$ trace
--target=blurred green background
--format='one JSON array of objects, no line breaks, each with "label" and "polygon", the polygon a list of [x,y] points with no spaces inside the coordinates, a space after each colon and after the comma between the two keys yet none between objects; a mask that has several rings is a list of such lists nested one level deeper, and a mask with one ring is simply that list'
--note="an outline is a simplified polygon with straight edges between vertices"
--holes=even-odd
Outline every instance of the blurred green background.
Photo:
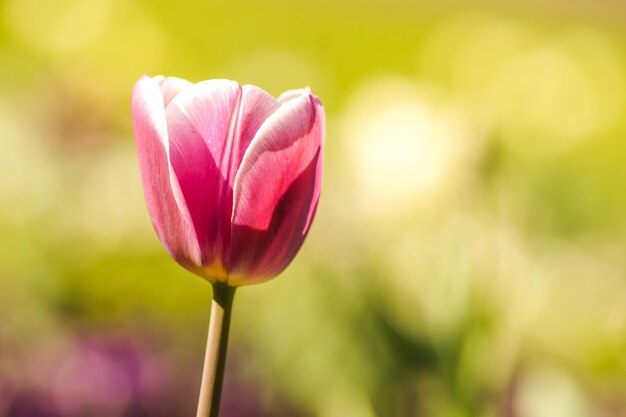
[{"label": "blurred green background", "polygon": [[194,416],[210,308],[211,286],[177,266],[162,249],[150,225],[141,189],[130,120],[130,91],[142,73],[174,75],[192,80],[228,78],[261,86],[273,94],[308,85],[323,101],[327,114],[325,183],[315,225],[299,256],[281,276],[266,284],[240,289],[235,305],[222,415],[226,417],[609,417],[626,415],[626,6],[620,1],[410,1],[247,1],[0,0],[0,417],[175,417]]}]

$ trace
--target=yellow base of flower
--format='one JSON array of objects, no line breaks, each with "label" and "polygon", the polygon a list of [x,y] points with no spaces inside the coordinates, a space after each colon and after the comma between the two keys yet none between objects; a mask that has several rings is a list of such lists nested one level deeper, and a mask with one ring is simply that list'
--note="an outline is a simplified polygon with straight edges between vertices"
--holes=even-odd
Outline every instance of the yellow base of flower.
[{"label": "yellow base of flower", "polygon": [[194,266],[190,271],[204,278],[208,281],[212,283],[221,282],[227,282],[229,274],[225,269],[221,261],[217,260],[212,263],[213,264],[202,266]]}]

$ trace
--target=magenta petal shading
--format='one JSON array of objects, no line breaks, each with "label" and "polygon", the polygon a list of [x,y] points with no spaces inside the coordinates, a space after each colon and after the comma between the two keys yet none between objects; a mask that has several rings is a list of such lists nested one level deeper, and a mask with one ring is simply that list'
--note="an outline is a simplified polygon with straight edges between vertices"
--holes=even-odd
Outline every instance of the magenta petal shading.
[{"label": "magenta petal shading", "polygon": [[291,97],[265,121],[257,133],[243,159],[235,181],[234,192],[229,284],[240,285],[256,282],[274,276],[287,266],[299,249],[306,235],[319,198],[321,178],[321,150],[324,133],[324,112],[320,102],[307,90],[303,90],[298,98]]},{"label": "magenta petal shading", "polygon": [[168,161],[169,145],[164,101],[160,85],[150,77],[144,76],[135,85],[132,97],[132,116],[140,170],[147,207],[153,225],[159,239],[171,256],[183,266],[190,268],[200,262],[200,251],[194,229],[186,205],[179,197],[181,192],[176,178]]},{"label": "magenta petal shading", "polygon": [[170,161],[178,179],[183,197],[188,207],[196,232],[202,255],[201,265],[213,279],[226,279],[226,273],[223,268],[225,251],[230,239],[231,190],[227,180],[228,164],[235,122],[241,96],[241,88],[236,82],[224,80],[212,80],[199,83],[185,89],[170,102],[165,111],[170,142]]}]

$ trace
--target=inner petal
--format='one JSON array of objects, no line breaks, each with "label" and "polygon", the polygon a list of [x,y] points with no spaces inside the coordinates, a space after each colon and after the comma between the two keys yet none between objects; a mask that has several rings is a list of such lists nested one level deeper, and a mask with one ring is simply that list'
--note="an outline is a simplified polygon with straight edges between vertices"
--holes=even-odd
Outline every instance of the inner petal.
[{"label": "inner petal", "polygon": [[236,123],[236,128],[232,138],[233,143],[231,148],[228,172],[228,183],[232,189],[235,177],[245,153],[255,135],[260,127],[273,112],[280,107],[278,101],[265,91],[257,87],[250,85],[244,85],[242,88],[242,95]]},{"label": "inner petal", "polygon": [[230,239],[230,213],[232,209],[232,190],[227,181],[227,172],[222,165],[231,140],[233,121],[239,105],[241,89],[237,83],[224,80],[212,80],[196,84],[181,91],[166,108],[166,116],[170,141],[170,161],[180,184],[181,191],[186,202],[197,234],[202,255],[202,266],[212,269],[211,274],[220,274],[220,268],[214,265],[223,265],[225,251]]},{"label": "inner petal", "polygon": [[171,102],[173,98],[177,95],[183,90],[193,85],[193,83],[183,79],[176,77],[165,77],[160,75],[153,78],[159,85],[161,89],[162,94],[165,107]]},{"label": "inner petal", "polygon": [[202,254],[202,263],[209,275],[227,275],[231,232],[231,222],[233,202],[233,184],[244,154],[262,123],[280,106],[274,98],[259,88],[248,85],[241,87],[235,82],[223,80],[212,80],[199,83],[183,89],[172,100],[165,110],[170,140],[170,159],[196,230]]},{"label": "inner petal", "polygon": [[225,191],[223,213],[223,223],[229,226],[228,241],[223,254],[223,261],[226,271],[230,272],[230,258],[232,235],[232,227],[231,223],[233,206],[233,191],[235,178],[245,153],[260,127],[270,115],[280,107],[279,103],[270,95],[260,88],[250,85],[243,85],[238,111],[235,116],[234,129],[228,139],[230,141],[227,145],[221,167],[225,177]]}]

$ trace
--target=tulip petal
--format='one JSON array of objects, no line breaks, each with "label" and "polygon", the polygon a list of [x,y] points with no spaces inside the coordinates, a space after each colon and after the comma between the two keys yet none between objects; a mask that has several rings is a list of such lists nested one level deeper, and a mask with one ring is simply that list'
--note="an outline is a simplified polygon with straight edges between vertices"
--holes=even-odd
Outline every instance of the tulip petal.
[{"label": "tulip petal", "polygon": [[[306,236],[314,218],[317,207],[317,202],[319,199],[321,191],[323,162],[323,152],[321,152],[317,161],[317,165],[315,177],[316,179],[314,191],[314,196],[313,200],[315,204],[311,206],[305,227],[304,235]],[[299,98],[304,94],[309,94],[310,92],[309,88],[305,88],[303,89],[296,89],[285,91],[278,97],[277,101],[282,104],[284,104],[291,100]],[[321,138],[321,144],[323,147],[323,143],[325,135],[322,129]],[[321,129],[325,128],[324,120],[322,118]]]},{"label": "tulip petal", "polygon": [[132,96],[132,116],[142,183],[148,211],[154,228],[159,239],[171,256],[185,267],[190,268],[200,263],[200,252],[195,232],[186,205],[179,197],[180,191],[178,182],[172,171],[168,158],[169,147],[163,95],[158,81],[144,75],[135,85]]},{"label": "tulip petal", "polygon": [[193,83],[183,79],[176,77],[165,77],[160,75],[152,78],[159,84],[161,89],[164,103],[165,107],[166,107],[176,95],[186,88],[193,85]]},{"label": "tulip petal", "polygon": [[245,84],[242,88],[242,96],[238,114],[237,127],[233,139],[234,142],[232,147],[229,174],[229,183],[232,188],[234,185],[235,177],[244,155],[252,140],[261,126],[265,121],[281,105],[272,96],[263,90],[255,86]]},{"label": "tulip petal", "polygon": [[310,89],[308,88],[301,88],[303,89],[298,89],[288,90],[284,92],[279,96],[277,100],[280,104],[284,104],[289,101],[293,99],[301,98],[302,96],[310,93]]},{"label": "tulip petal", "polygon": [[289,99],[266,120],[251,143],[245,155],[235,180],[230,266],[232,274],[228,281],[235,285],[247,284],[274,276],[288,265],[299,249],[309,228],[318,201],[321,178],[321,148],[324,132],[324,114],[322,104],[307,90],[303,90],[299,97]]},{"label": "tulip petal", "polygon": [[199,83],[185,89],[172,100],[165,110],[170,140],[170,160],[180,184],[182,194],[190,212],[201,249],[203,266],[213,270],[209,271],[217,276],[211,278],[221,279],[225,277],[223,269],[223,249],[228,246],[230,236],[231,190],[227,180],[227,168],[225,162],[229,160],[233,133],[241,95],[241,88],[236,82],[224,80],[211,80]]},{"label": "tulip petal", "polygon": [[317,165],[321,155],[321,148],[309,165],[291,185],[281,198],[275,208],[271,223],[266,230],[260,230],[245,226],[234,224],[232,229],[231,264],[231,269],[228,281],[230,285],[246,285],[261,282],[275,276],[287,266],[296,255],[303,243],[308,231],[308,222],[317,205],[314,195]]}]

